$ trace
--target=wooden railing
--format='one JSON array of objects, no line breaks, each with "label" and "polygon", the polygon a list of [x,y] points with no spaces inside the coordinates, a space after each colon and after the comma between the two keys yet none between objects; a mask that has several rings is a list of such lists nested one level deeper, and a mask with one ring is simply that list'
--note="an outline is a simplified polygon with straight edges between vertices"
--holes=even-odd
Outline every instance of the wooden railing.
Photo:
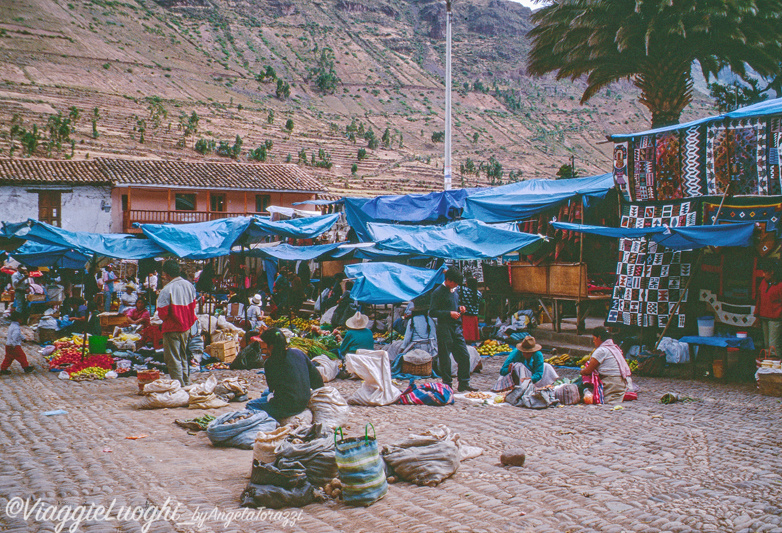
[{"label": "wooden railing", "polygon": [[133,223],[147,224],[145,223],[156,224],[169,223],[174,224],[202,222],[224,218],[255,215],[259,213],[212,212],[202,211],[164,211],[142,210],[130,210],[123,213],[123,232],[128,233],[139,232],[139,229],[133,227]]}]

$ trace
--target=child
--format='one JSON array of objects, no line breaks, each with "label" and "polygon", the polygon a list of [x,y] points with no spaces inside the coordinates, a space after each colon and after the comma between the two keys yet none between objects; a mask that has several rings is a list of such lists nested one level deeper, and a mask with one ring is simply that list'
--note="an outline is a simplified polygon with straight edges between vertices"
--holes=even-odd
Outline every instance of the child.
[{"label": "child", "polygon": [[6,353],[5,358],[0,367],[0,374],[5,375],[9,375],[12,373],[8,369],[13,361],[16,360],[21,364],[25,373],[29,373],[34,371],[34,367],[29,365],[24,351],[21,345],[22,339],[20,323],[22,316],[17,310],[13,310],[9,317],[11,322],[8,329],[6,343]]}]

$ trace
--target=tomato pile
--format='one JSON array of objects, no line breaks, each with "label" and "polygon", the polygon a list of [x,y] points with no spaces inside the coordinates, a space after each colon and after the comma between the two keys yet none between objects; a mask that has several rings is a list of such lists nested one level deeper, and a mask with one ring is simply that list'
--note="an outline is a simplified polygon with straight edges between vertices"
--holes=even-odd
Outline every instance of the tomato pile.
[{"label": "tomato pile", "polygon": [[82,360],[82,347],[76,345],[72,342],[61,339],[54,343],[56,349],[49,357],[49,369],[66,371],[69,375],[70,379],[103,379],[106,373],[110,371],[114,366],[114,360],[110,355],[104,354],[85,354],[84,360]]}]

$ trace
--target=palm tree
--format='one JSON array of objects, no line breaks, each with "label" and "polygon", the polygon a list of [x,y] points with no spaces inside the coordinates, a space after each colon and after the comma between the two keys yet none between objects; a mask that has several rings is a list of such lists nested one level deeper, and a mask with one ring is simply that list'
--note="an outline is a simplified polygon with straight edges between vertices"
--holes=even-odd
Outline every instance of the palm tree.
[{"label": "palm tree", "polygon": [[707,80],[726,66],[746,80],[748,66],[763,77],[777,75],[780,70],[779,59],[782,55],[782,0],[555,0],[552,4],[534,13],[532,19],[537,25],[529,33],[533,43],[528,62],[528,73],[539,76],[556,71],[557,79],[587,77],[587,87],[581,98],[582,105],[609,83],[628,78],[641,90],[640,101],[652,112],[652,128],[678,123],[681,112],[692,100],[693,80],[691,74],[694,62],[698,63]]}]

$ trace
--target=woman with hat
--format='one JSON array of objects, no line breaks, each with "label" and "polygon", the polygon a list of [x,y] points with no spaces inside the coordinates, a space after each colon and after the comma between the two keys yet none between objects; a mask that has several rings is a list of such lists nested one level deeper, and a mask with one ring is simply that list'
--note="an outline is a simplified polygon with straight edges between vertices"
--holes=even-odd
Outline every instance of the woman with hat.
[{"label": "woman with hat", "polygon": [[349,318],[345,323],[347,330],[341,344],[336,351],[337,355],[342,358],[348,353],[356,353],[356,350],[361,349],[374,350],[374,338],[371,330],[367,328],[369,320],[368,316],[356,311],[356,314]]},{"label": "woman with hat", "polygon": [[131,281],[125,284],[123,295],[120,296],[120,305],[118,311],[119,313],[123,314],[130,310],[134,309],[138,297],[135,292],[136,286]]},{"label": "woman with hat", "polygon": [[297,349],[288,347],[285,335],[278,328],[271,328],[263,332],[260,337],[270,352],[264,364],[264,369],[268,390],[261,397],[246,404],[247,409],[266,412],[272,417],[278,420],[299,414],[306,409],[311,397],[311,390],[320,388],[324,386],[322,378],[316,367],[302,351]]},{"label": "woman with hat", "polygon": [[508,381],[504,376],[510,376],[513,384],[517,384],[515,377],[518,377],[518,383],[529,378],[538,389],[554,383],[558,379],[558,375],[551,365],[545,362],[541,351],[541,347],[531,335],[521,341],[506,359],[500,371],[500,381]]},{"label": "woman with hat", "polygon": [[266,326],[263,320],[264,316],[264,312],[261,307],[263,300],[262,296],[259,294],[255,294],[250,300],[250,305],[247,311],[247,319],[250,329],[256,331],[261,327],[266,327]]}]

